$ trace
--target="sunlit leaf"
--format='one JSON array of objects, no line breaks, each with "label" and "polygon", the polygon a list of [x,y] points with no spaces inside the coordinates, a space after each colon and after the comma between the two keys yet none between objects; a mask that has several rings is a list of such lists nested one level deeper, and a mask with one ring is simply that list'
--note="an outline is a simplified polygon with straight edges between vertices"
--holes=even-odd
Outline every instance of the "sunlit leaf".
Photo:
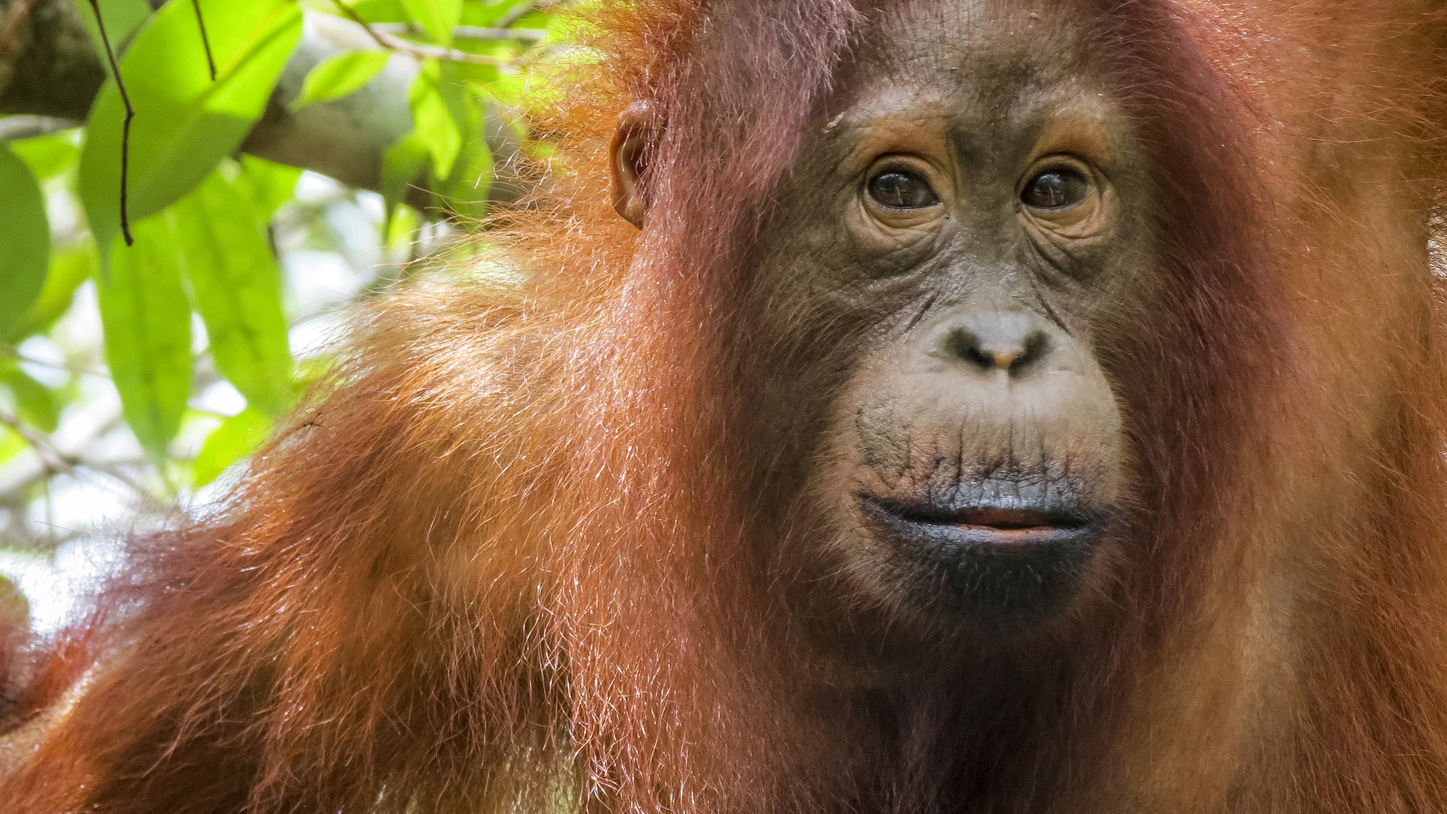
[{"label": "sunlit leaf", "polygon": [[20,452],[31,448],[22,436],[9,427],[0,425],[0,463],[7,461]]},{"label": "sunlit leaf", "polygon": [[[130,139],[128,212],[133,222],[161,210],[198,184],[223,156],[234,153],[261,113],[286,61],[300,37],[302,17],[299,6],[291,0],[200,0],[218,70],[216,81],[211,81],[195,15],[189,3],[170,2],[141,29],[120,68],[136,112]],[[111,240],[120,230],[121,143],[124,108],[114,81],[106,81],[91,110],[80,165],[79,191],[89,223],[106,264]]]},{"label": "sunlit leaf", "polygon": [[334,355],[323,354],[316,356],[304,357],[298,360],[296,367],[296,377],[299,390],[304,392],[319,385],[328,379],[334,380],[338,373],[338,361]]},{"label": "sunlit leaf", "polygon": [[[144,0],[97,0],[107,35],[112,46],[119,54],[137,28],[151,15],[152,7]],[[91,41],[92,47],[101,64],[106,64],[106,53],[95,19],[94,12],[89,0],[75,0],[82,25]]]},{"label": "sunlit leaf", "polygon": [[486,0],[485,2],[473,3],[466,6],[463,13],[463,23],[480,26],[492,26],[505,16],[511,13],[519,6],[533,4],[528,0]]},{"label": "sunlit leaf", "polygon": [[59,175],[75,166],[79,156],[78,136],[80,128],[74,128],[31,138],[16,140],[9,142],[11,148],[27,165],[39,180],[46,181]]},{"label": "sunlit leaf", "polygon": [[50,246],[50,236],[44,198],[38,183],[25,163],[0,141],[0,198],[0,336],[8,335],[40,295],[46,278]]},{"label": "sunlit leaf", "polygon": [[474,73],[486,77],[472,83],[473,90],[481,97],[494,99],[504,107],[525,113],[530,110],[539,110],[558,100],[560,94],[556,88],[543,87],[533,87],[529,73],[504,67],[494,67],[491,73],[480,71]]},{"label": "sunlit leaf", "polygon": [[445,180],[450,175],[461,146],[462,136],[457,122],[450,111],[441,91],[441,71],[437,60],[430,59],[424,61],[409,90],[409,103],[413,112],[415,131],[426,145],[432,157],[434,176]]},{"label": "sunlit leaf", "polygon": [[135,245],[127,249],[117,235],[109,279],[98,283],[97,291],[105,339],[105,355],[129,425],[152,461],[159,464],[165,459],[168,443],[178,430],[191,387],[192,371],[190,306],[183,288],[172,215],[168,212],[134,224]]},{"label": "sunlit leaf", "polygon": [[291,401],[292,359],[289,351],[286,321],[282,311],[280,272],[265,236],[263,224],[256,215],[246,190],[217,172],[171,208],[184,269],[210,341],[210,351],[218,369],[254,406],[275,415],[289,408]]},{"label": "sunlit leaf", "polygon": [[384,238],[384,244],[388,246],[410,246],[416,239],[416,233],[421,228],[422,220],[419,213],[409,205],[401,204],[389,209],[389,217]]},{"label": "sunlit leaf", "polygon": [[9,390],[15,402],[17,414],[24,422],[46,433],[54,432],[58,424],[59,414],[59,406],[53,392],[15,365],[4,370],[0,375],[0,384]]},{"label": "sunlit leaf", "polygon": [[435,41],[444,45],[451,45],[453,38],[453,29],[459,24],[462,12],[463,0],[403,0],[404,5],[412,18]]},{"label": "sunlit leaf", "polygon": [[208,434],[192,464],[192,483],[198,487],[211,482],[227,468],[253,451],[269,434],[273,427],[273,420],[260,410],[248,409],[223,421],[221,425]]},{"label": "sunlit leaf", "polygon": [[289,106],[294,112],[312,104],[330,101],[350,95],[360,89],[385,68],[390,57],[389,52],[377,50],[367,50],[339,53],[325,59],[312,68],[306,76],[301,93]]},{"label": "sunlit leaf", "polygon": [[351,9],[360,17],[370,23],[400,23],[409,21],[411,17],[403,4],[402,0],[358,0],[350,5]]}]

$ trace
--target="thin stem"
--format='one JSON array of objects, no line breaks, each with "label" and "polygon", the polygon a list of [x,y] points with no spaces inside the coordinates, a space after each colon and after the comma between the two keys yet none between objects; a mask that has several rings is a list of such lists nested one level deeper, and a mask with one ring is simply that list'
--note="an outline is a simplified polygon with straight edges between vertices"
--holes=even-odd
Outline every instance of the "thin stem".
[{"label": "thin stem", "polygon": [[214,82],[217,78],[217,70],[210,44],[200,5],[200,0],[192,0],[192,3],[209,69],[210,79]]},{"label": "thin stem", "polygon": [[50,437],[31,428],[9,411],[0,409],[0,424],[8,427],[19,435],[25,443],[34,450],[46,472],[53,474],[59,473],[76,477],[76,469],[86,469],[102,474],[144,496],[149,497],[147,489],[141,484],[113,467],[88,462],[80,457],[66,453],[59,448]]},{"label": "thin stem", "polygon": [[533,12],[537,7],[537,3],[530,0],[527,2],[520,3],[512,8],[500,18],[496,21],[496,25],[500,27],[507,28],[527,14]]},{"label": "thin stem", "polygon": [[362,27],[373,40],[382,48],[411,56],[418,59],[433,58],[454,62],[498,66],[515,65],[518,61],[485,55],[470,53],[456,49],[414,43],[381,31],[369,23],[358,14],[343,0],[332,0],[346,17]]},{"label": "thin stem", "polygon": [[125,109],[121,147],[120,186],[120,224],[123,237],[127,246],[132,246],[134,242],[130,229],[128,206],[129,145],[132,120],[135,114],[116,61],[114,51],[109,40],[97,0],[89,0],[112,74]]},{"label": "thin stem", "polygon": [[[463,26],[458,26],[453,29],[453,36],[458,39],[483,40],[507,40],[540,41],[548,37],[548,32],[541,29]],[[420,31],[420,27],[410,23],[382,23],[373,24],[373,28],[380,33],[399,33],[414,34]]]}]

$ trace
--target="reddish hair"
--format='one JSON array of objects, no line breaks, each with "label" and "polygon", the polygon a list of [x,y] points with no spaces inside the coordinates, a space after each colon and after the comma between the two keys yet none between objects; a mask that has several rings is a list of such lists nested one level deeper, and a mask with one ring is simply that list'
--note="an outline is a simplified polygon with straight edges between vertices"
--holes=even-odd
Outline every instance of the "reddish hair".
[{"label": "reddish hair", "polygon": [[[1443,14],[1306,2],[1267,21],[1298,53],[1248,72],[1262,37],[1222,11],[1213,28],[1166,0],[1042,1],[1042,10],[1084,21],[1086,60],[1117,93],[1149,158],[1158,269],[1132,312],[1119,315],[1103,359],[1126,409],[1136,497],[1102,614],[1022,653],[974,651],[949,638],[951,674],[866,689],[836,686],[808,652],[807,632],[769,582],[782,576],[750,538],[754,511],[744,409],[749,255],[804,133],[833,99],[835,78],[885,3],[837,0],[638,1],[602,11],[587,40],[596,61],[553,111],[561,165],[544,208],[509,214],[493,237],[513,257],[465,280],[419,286],[363,313],[343,374],[258,455],[234,495],[188,527],[135,540],[130,564],[77,633],[93,661],[78,702],[0,794],[9,811],[384,811],[543,808],[567,800],[605,811],[910,810],[952,805],[1021,812],[1069,799],[1073,810],[1110,810],[1125,800],[1146,809],[1430,810],[1447,806],[1443,648],[1429,632],[1443,627],[1443,406],[1435,286],[1404,222],[1424,224],[1442,172],[1433,139],[1443,118],[1436,70],[1369,46],[1392,41],[1442,53]],[[646,102],[659,132],[643,162],[651,207],[641,236],[606,208],[606,146],[620,109]],[[1387,367],[1375,371],[1347,357],[1353,335],[1300,301],[1317,293],[1391,303]],[[1335,166],[1324,182],[1294,175],[1312,153],[1353,158],[1352,126],[1381,138],[1382,178],[1402,178],[1408,201],[1382,214],[1382,195],[1349,187],[1365,171]],[[1312,106],[1295,89],[1347,69],[1312,62],[1327,38],[1308,21],[1331,9],[1334,32],[1360,32],[1341,58],[1382,85]],[[1342,282],[1361,259],[1378,261],[1402,279]],[[1340,141],[1313,141],[1315,110],[1341,113]],[[1360,375],[1375,397],[1351,400],[1326,389]],[[1334,487],[1350,497],[1342,508],[1319,505]]]}]

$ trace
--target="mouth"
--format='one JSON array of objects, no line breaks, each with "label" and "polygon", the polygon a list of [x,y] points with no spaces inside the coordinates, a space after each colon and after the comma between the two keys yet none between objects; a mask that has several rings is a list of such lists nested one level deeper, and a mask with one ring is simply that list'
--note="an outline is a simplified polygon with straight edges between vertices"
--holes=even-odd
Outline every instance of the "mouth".
[{"label": "mouth", "polygon": [[949,611],[968,619],[982,630],[1009,631],[1057,612],[1077,594],[1096,549],[1106,536],[1105,512],[1093,513],[1062,501],[1009,497],[955,504],[911,502],[861,495],[858,502],[873,537],[892,552],[895,576],[913,587],[903,591],[936,611]]},{"label": "mouth", "polygon": [[861,506],[865,514],[896,533],[931,545],[994,550],[1004,554],[1012,550],[1024,551],[1038,547],[1087,542],[1094,534],[1097,525],[1078,511],[1043,505],[976,505],[949,507],[903,502],[866,496],[861,498]]}]

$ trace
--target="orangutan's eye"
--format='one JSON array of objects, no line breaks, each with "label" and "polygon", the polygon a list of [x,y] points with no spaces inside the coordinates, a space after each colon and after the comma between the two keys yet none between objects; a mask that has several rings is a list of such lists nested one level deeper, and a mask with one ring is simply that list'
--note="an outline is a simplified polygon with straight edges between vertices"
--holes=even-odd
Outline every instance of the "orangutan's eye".
[{"label": "orangutan's eye", "polygon": [[917,209],[931,207],[939,202],[938,196],[924,179],[910,172],[896,169],[889,169],[873,177],[868,183],[868,193],[877,202],[886,207],[897,209]]},{"label": "orangutan's eye", "polygon": [[1039,172],[1028,181],[1021,193],[1021,201],[1028,206],[1041,209],[1059,209],[1069,207],[1079,203],[1085,199],[1089,193],[1089,181],[1079,172],[1070,168],[1058,167]]}]

